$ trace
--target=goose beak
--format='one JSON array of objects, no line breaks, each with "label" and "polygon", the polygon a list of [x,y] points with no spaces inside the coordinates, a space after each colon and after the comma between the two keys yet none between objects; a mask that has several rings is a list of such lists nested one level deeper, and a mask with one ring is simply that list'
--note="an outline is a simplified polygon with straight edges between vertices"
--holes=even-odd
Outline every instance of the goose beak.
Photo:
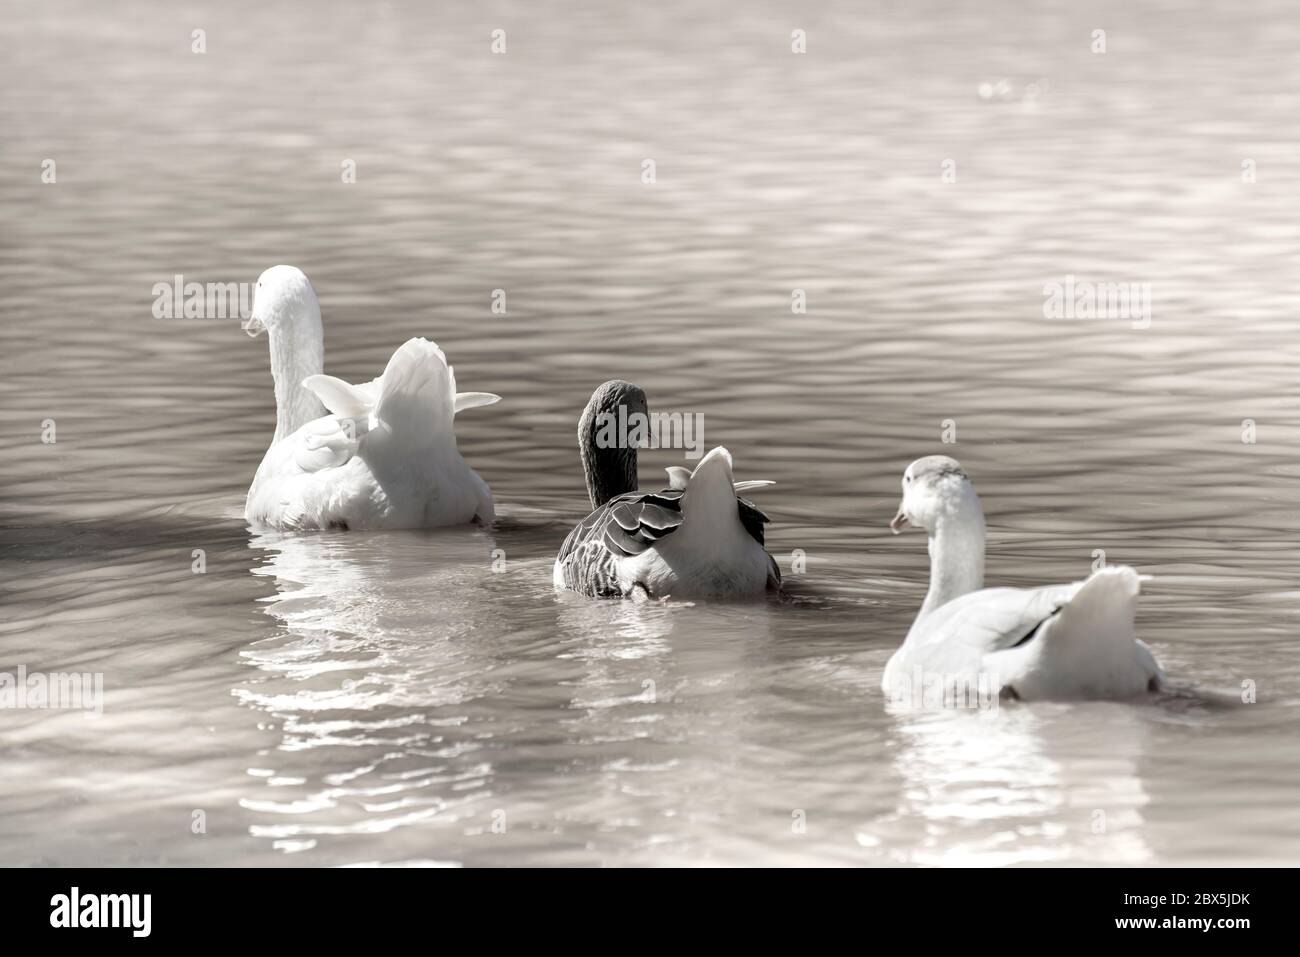
[{"label": "goose beak", "polygon": [[896,515],[889,524],[889,527],[894,534],[900,534],[904,528],[910,527],[911,523],[901,507]]},{"label": "goose beak", "polygon": [[255,338],[267,330],[264,324],[256,315],[251,315],[241,323],[241,327],[250,338]]}]

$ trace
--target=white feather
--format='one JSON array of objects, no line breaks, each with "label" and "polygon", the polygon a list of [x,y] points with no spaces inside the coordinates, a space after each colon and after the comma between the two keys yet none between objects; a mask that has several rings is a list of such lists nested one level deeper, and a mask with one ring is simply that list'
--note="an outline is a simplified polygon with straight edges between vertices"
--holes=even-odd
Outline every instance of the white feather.
[{"label": "white feather", "polygon": [[740,521],[732,477],[732,459],[726,448],[718,447],[706,454],[687,479],[682,500],[682,525],[642,554],[619,559],[617,572],[625,594],[631,594],[638,586],[655,596],[687,597],[701,595],[724,596],[757,595],[768,589],[772,564],[767,551],[749,534]]},{"label": "white feather", "polygon": [[[295,311],[305,303],[318,311],[304,276],[287,266],[263,273],[254,309],[273,317],[265,323],[272,340],[273,369],[277,382],[292,381],[317,397],[332,414],[299,424],[267,451],[250,488],[244,514],[251,524],[281,529],[370,528],[410,528],[493,521],[494,511],[489,486],[460,458],[452,424],[457,399],[454,374],[437,344],[412,338],[396,350],[379,379],[358,386],[320,372],[318,358],[306,363],[302,357],[320,356],[319,323],[298,322]],[[490,404],[483,393],[469,393],[468,406]],[[290,283],[293,296],[276,299],[277,284]]]},{"label": "white feather", "polygon": [[888,694],[914,685],[918,674],[924,679],[974,681],[1011,691],[1021,699],[1119,698],[1161,687],[1165,677],[1149,648],[1135,637],[1134,617],[1141,581],[1150,579],[1125,566],[1104,567],[1084,581],[1034,588],[982,588],[984,520],[970,481],[954,460],[936,456],[913,462],[904,477],[904,499],[898,515],[930,532],[931,580],[929,593],[902,645],[890,659],[882,677],[882,687]]},{"label": "white feather", "polygon": [[[665,469],[669,478],[669,488],[676,490],[685,490],[690,480],[692,474],[691,470],[678,466],[670,466]],[[733,491],[738,494],[770,486],[776,483],[771,480],[748,480],[733,483]]]},{"label": "white feather", "polygon": [[500,396],[492,393],[478,392],[456,393],[453,412],[457,413],[469,409],[487,406],[495,404],[501,400]]}]

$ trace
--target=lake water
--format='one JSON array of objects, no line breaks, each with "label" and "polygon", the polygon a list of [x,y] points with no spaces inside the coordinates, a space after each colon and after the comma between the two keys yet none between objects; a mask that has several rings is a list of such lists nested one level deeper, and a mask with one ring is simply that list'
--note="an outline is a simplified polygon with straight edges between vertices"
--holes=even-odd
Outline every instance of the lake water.
[{"label": "lake water", "polygon": [[[0,670],[101,672],[105,711],[0,711],[0,859],[9,864],[866,864],[1286,864],[1300,854],[1300,532],[1297,394],[1299,21],[1284,2],[1190,13],[1177,4],[828,4],[744,4],[744,18],[674,0],[648,6],[506,3],[276,6],[236,0],[216,8],[55,0],[0,22],[0,426],[5,452],[0,510]],[[491,529],[287,536],[249,532],[242,498],[274,427],[267,347],[228,322],[152,319],[154,283],[248,281],[280,261],[304,268],[321,296],[330,373],[368,380],[408,336],[436,338],[454,362],[462,389],[497,391],[505,401],[457,420],[461,451],[494,488],[500,519]],[[1031,585],[1086,576],[1098,551],[1151,574],[1137,622],[1175,689],[1148,703],[1012,704],[989,715],[891,713],[878,677],[920,603],[927,575],[924,536],[888,534],[905,464],[937,450],[958,456],[973,476],[989,521],[989,583]],[[785,597],[751,604],[595,602],[551,591],[552,556],[586,504],[573,433],[590,389],[614,375],[642,384],[654,409],[703,414],[706,442],[731,449],[738,477],[777,480],[755,496],[772,517],[768,543],[787,577]],[[1152,321],[1045,319],[1043,286],[1066,278],[1150,284]],[[644,484],[684,457],[666,448],[642,455]],[[807,54],[791,53],[791,30],[807,30]]]}]

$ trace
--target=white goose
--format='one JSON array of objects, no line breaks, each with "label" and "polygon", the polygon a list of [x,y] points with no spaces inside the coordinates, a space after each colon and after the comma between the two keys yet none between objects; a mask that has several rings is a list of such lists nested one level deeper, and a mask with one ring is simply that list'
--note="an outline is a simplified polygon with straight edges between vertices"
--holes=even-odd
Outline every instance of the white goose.
[{"label": "white goose", "polygon": [[566,537],[553,568],[553,584],[593,597],[631,597],[652,598],[694,596],[734,597],[759,594],[780,587],[780,569],[763,547],[765,515],[736,493],[771,484],[765,481],[733,483],[731,456],[725,448],[715,447],[692,470],[669,468],[670,487],[657,492],[638,492],[636,447],[599,440],[603,422],[619,421],[619,407],[626,407],[624,422],[634,414],[647,415],[646,397],[640,388],[620,380],[610,380],[595,390],[579,421],[579,445],[593,511]]},{"label": "white goose", "polygon": [[493,393],[456,393],[454,373],[437,345],[418,337],[397,348],[380,378],[357,386],[323,373],[323,331],[317,298],[307,277],[297,268],[282,265],[269,268],[258,279],[252,315],[242,324],[248,335],[268,334],[277,410],[277,430],[249,489],[244,516],[251,525],[285,530],[413,528],[493,521],[492,495],[486,483],[464,462],[456,448],[453,418],[457,411],[500,401]]},{"label": "white goose", "polygon": [[922,527],[929,533],[930,583],[925,600],[903,643],[888,662],[881,684],[886,693],[905,692],[918,675],[968,680],[979,675],[1007,696],[1026,700],[1130,697],[1162,687],[1164,674],[1149,648],[1134,636],[1134,615],[1142,576],[1126,565],[1104,567],[1084,581],[1028,589],[983,587],[985,521],[973,486],[956,459],[935,455],[915,460],[904,473],[902,505],[889,527],[897,534],[906,526]]}]

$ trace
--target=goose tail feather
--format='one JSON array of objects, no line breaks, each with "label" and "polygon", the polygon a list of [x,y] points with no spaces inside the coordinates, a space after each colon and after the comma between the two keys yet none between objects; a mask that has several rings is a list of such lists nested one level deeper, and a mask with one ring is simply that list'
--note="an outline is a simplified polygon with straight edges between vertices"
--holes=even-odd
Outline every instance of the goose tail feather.
[{"label": "goose tail feather", "polygon": [[412,338],[397,349],[386,367],[382,377],[375,409],[376,418],[393,434],[412,447],[419,447],[430,442],[437,436],[450,434],[456,407],[455,375],[443,352],[436,344],[421,338]]},{"label": "goose tail feather", "polygon": [[1044,620],[1030,639],[1013,648],[987,656],[987,669],[997,674],[1004,688],[1011,688],[1019,698],[1064,697],[1122,697],[1157,689],[1163,682],[1163,674],[1149,649],[1136,638],[1134,621],[1143,576],[1128,566],[1109,566],[1096,571],[1055,614]]}]

